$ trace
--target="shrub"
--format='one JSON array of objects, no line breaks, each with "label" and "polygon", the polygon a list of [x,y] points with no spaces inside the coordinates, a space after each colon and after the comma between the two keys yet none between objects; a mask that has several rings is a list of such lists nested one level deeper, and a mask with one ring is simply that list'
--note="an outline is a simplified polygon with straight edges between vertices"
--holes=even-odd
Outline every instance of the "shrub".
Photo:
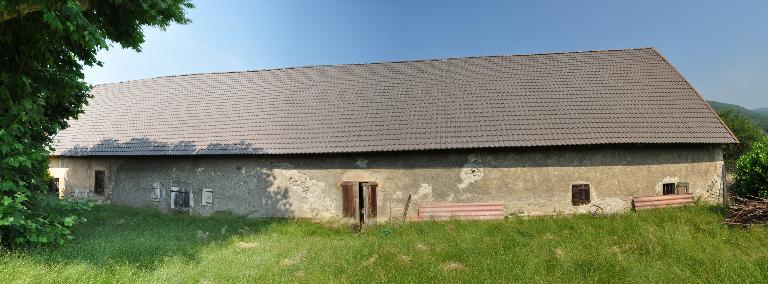
[{"label": "shrub", "polygon": [[742,155],[736,162],[734,174],[734,184],[732,188],[732,192],[737,195],[744,197],[755,197],[768,198],[768,136],[764,136],[763,139],[753,145],[750,151]]},{"label": "shrub", "polygon": [[35,192],[26,194],[17,193],[16,199],[4,198],[0,203],[0,210],[6,213],[15,212],[11,214],[4,214],[0,220],[0,242],[8,246],[13,246],[21,244],[48,244],[53,243],[60,244],[70,238],[71,228],[77,223],[84,222],[86,218],[80,217],[83,211],[92,208],[92,202],[60,199],[56,196],[44,193]]}]

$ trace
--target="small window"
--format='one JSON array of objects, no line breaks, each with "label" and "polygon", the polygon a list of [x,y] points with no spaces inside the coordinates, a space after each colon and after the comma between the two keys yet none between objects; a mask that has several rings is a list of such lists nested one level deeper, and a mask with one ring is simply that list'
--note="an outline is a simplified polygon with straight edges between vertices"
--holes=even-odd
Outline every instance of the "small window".
[{"label": "small window", "polygon": [[95,170],[95,176],[94,193],[98,195],[103,195],[105,190],[105,172],[101,170],[97,170],[96,172]]},{"label": "small window", "polygon": [[572,205],[574,206],[585,205],[590,203],[590,186],[587,184],[577,184],[572,186]]},{"label": "small window", "polygon": [[676,185],[675,183],[664,183],[663,186],[663,195],[672,195],[677,194]]}]

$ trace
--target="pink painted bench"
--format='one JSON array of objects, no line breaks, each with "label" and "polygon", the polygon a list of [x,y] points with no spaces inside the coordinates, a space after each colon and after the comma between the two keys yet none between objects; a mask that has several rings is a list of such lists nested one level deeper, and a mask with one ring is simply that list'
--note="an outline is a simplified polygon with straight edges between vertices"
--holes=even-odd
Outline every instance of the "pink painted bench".
[{"label": "pink painted bench", "polygon": [[632,201],[634,210],[640,210],[656,208],[669,207],[681,207],[687,205],[691,205],[695,203],[694,195],[689,193],[690,194],[675,194],[656,196],[633,197]]},{"label": "pink painted bench", "polygon": [[487,203],[454,203],[432,204],[426,204],[419,207],[418,208],[417,220],[437,220],[460,219],[478,219],[482,220],[495,219],[502,219],[504,216],[504,203],[489,202]]}]

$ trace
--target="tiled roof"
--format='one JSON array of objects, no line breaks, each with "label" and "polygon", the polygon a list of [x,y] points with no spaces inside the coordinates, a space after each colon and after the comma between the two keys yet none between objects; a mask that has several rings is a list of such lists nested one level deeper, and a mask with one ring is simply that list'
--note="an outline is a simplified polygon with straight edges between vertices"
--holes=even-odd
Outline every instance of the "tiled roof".
[{"label": "tiled roof", "polygon": [[738,142],[706,102],[669,62],[653,48],[524,55],[477,57],[435,60],[305,67],[257,71],[199,74],[154,78],[95,86],[91,93],[93,97],[82,115],[54,138],[55,155],[153,155],[326,153],[471,148],[640,143],[694,143],[717,144]]}]

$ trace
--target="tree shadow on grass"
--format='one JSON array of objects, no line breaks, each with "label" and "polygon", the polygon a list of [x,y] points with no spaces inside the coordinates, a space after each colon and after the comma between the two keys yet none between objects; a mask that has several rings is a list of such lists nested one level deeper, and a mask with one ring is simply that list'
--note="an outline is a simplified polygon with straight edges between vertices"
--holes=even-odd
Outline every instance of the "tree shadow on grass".
[{"label": "tree shadow on grass", "polygon": [[704,207],[710,212],[719,215],[725,218],[729,213],[729,207],[728,207],[724,205],[709,205],[706,204],[702,205],[697,205],[700,206]]},{"label": "tree shadow on grass", "polygon": [[[165,214],[151,208],[133,208],[110,205],[96,207],[85,216],[89,221],[76,227],[73,232],[75,239],[59,246],[25,249],[23,253],[37,261],[53,265],[80,263],[93,266],[97,269],[109,270],[126,265],[144,270],[153,270],[161,265],[164,260],[171,259],[192,262],[199,258],[200,252],[207,249],[225,248],[225,244],[231,245],[231,239],[238,236],[251,236],[261,234],[276,225],[295,221],[291,219],[271,218],[254,219],[222,213],[217,213],[210,217],[192,216],[177,214]],[[202,146],[189,142],[165,143],[144,137],[121,142],[116,139],[105,139],[94,145],[73,147],[62,154],[66,156],[138,155],[122,165],[123,169],[133,166],[133,171],[150,180],[158,180],[169,186],[190,189],[198,205],[201,201],[201,190],[209,185],[188,176],[196,173],[191,170],[184,172],[188,175],[172,178],[176,169],[170,167],[160,170],[146,167],[146,160],[156,160],[156,155],[172,155],[259,154],[261,149],[245,142],[226,144],[215,143]],[[229,175],[246,196],[235,196],[237,203],[232,200],[220,201],[224,206],[218,209],[230,210],[237,205],[247,204],[254,215],[279,216],[289,217],[293,215],[288,188],[266,190],[258,185],[271,185],[276,177],[270,172],[260,172],[245,176],[239,170]],[[123,175],[117,182],[122,183],[121,193],[129,194],[124,200],[134,198],[131,194],[149,194],[150,184],[143,184]],[[115,193],[113,201],[118,201],[121,196]],[[161,205],[167,209],[170,204]],[[196,184],[188,181],[195,180]]]},{"label": "tree shadow on grass", "polygon": [[239,236],[250,236],[263,234],[276,225],[284,224],[297,221],[291,219],[271,218],[251,219],[226,213],[218,213],[208,217],[194,216],[179,214],[165,214],[149,208],[131,208],[112,205],[101,205],[86,214],[87,222],[76,226],[73,233],[74,239],[60,246],[23,249],[22,253],[38,261],[53,265],[84,263],[105,269],[114,269],[118,265],[126,265],[143,270],[153,270],[160,266],[161,262],[170,258],[177,259],[187,262],[198,260],[201,250],[209,246],[226,246],[231,238]]}]

